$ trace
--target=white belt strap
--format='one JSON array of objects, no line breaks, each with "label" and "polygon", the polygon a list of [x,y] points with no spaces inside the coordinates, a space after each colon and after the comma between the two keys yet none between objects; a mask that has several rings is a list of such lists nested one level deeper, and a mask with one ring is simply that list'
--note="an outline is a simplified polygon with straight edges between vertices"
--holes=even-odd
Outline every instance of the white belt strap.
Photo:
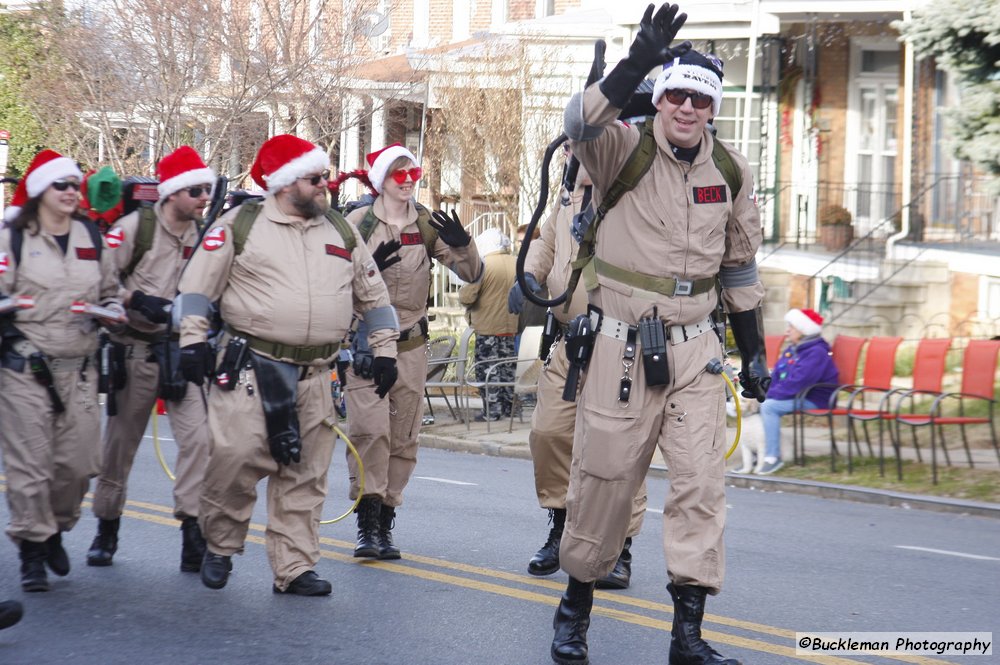
[{"label": "white belt strap", "polygon": [[[710,316],[702,321],[694,324],[666,326],[666,330],[672,345],[676,345],[692,339],[710,331],[714,331],[714,324]],[[601,321],[599,333],[616,340],[625,342],[630,324],[615,319],[605,315]]]}]

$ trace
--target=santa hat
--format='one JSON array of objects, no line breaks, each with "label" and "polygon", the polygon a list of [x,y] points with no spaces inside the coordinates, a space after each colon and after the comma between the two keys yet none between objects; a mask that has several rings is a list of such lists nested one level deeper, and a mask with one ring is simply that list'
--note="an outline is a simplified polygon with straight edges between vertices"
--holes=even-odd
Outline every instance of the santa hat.
[{"label": "santa hat", "polygon": [[50,149],[46,149],[36,155],[18,184],[10,204],[4,212],[4,220],[9,221],[14,219],[28,200],[39,196],[54,182],[61,179],[72,177],[82,180],[83,174],[74,161]]},{"label": "santa hat", "polygon": [[369,180],[378,193],[382,192],[383,184],[390,166],[397,159],[404,156],[417,165],[417,158],[408,150],[399,143],[395,143],[375,152],[369,153],[366,158],[370,167],[368,172]]},{"label": "santa hat", "polygon": [[792,309],[786,314],[784,318],[787,323],[802,333],[806,336],[817,335],[821,333],[821,329],[824,319],[815,311],[811,309]]},{"label": "santa hat", "polygon": [[157,174],[159,183],[157,187],[158,194],[161,200],[183,189],[204,184],[214,184],[217,175],[212,169],[207,167],[196,151],[189,146],[184,145],[162,158],[157,165]]},{"label": "santa hat", "polygon": [[690,49],[684,54],[664,64],[663,69],[656,79],[653,87],[652,102],[655,107],[667,89],[683,89],[690,90],[711,96],[713,100],[713,117],[717,117],[720,113],[722,97],[722,62],[714,56],[707,56]]},{"label": "santa hat", "polygon": [[292,184],[298,179],[310,174],[314,174],[327,170],[331,164],[325,151],[308,141],[290,134],[283,134],[271,138],[261,146],[250,172],[252,179],[260,186],[272,194],[283,188]]}]

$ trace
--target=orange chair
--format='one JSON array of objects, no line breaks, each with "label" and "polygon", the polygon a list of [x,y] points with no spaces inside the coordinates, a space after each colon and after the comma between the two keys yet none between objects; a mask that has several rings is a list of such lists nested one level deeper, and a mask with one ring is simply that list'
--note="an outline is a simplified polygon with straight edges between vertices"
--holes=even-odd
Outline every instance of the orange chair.
[{"label": "orange chair", "polygon": [[[938,393],[934,398],[927,413],[914,413],[914,396],[924,394],[935,394],[930,391],[909,390],[900,400],[895,411],[896,439],[901,441],[900,426],[907,425],[913,428],[929,425],[931,434],[932,483],[937,484],[937,452],[938,438],[947,463],[950,467],[950,459],[944,437],[943,425],[959,425],[970,468],[974,466],[965,429],[967,425],[988,424],[990,428],[991,440],[999,461],[1000,452],[994,420],[994,390],[998,355],[1000,355],[1000,340],[970,340],[963,355],[961,391],[951,393]],[[982,401],[987,404],[987,414],[983,416],[968,416],[965,412],[967,402]],[[944,414],[944,404],[950,400],[957,400],[957,415]],[[904,401],[908,401],[911,411],[903,412]],[[916,442],[915,429],[913,435]]]},{"label": "orange chair", "polygon": [[768,369],[772,370],[776,363],[786,336],[782,335],[765,335],[765,349]]},{"label": "orange chair", "polygon": [[[834,363],[838,370],[839,385],[850,385],[856,382],[857,372],[861,353],[868,340],[864,338],[842,335],[838,335],[834,340],[831,349]],[[798,410],[793,413],[793,452],[796,463],[805,464],[804,430],[805,426],[804,411]],[[811,386],[800,392],[796,399],[802,400],[814,386]],[[832,416],[830,418],[831,439],[833,443]],[[837,392],[832,397],[835,402]]]}]

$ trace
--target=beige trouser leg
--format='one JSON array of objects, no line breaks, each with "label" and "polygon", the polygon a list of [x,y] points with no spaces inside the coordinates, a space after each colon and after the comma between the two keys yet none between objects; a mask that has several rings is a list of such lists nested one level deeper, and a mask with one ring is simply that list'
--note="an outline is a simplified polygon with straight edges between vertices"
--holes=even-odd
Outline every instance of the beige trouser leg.
[{"label": "beige trouser leg", "polygon": [[82,379],[79,371],[53,373],[55,386],[67,410],[59,414],[54,412],[46,389],[39,385],[27,370],[22,373],[0,368],[0,441],[6,478],[10,521],[6,532],[16,544],[22,540],[43,541],[60,531],[70,531],[79,518],[81,504],[89,486],[89,481],[100,469],[100,421],[95,370],[89,365]]},{"label": "beige trouser leg", "polygon": [[[371,380],[360,379],[351,369],[346,387],[348,436],[358,452],[364,466],[364,495],[377,495],[384,504],[395,507],[402,505],[403,492],[415,468],[418,448],[418,435],[424,407],[423,394],[427,371],[426,345],[399,353],[397,360],[398,379],[385,399],[380,399]],[[350,499],[357,498],[359,489],[358,468],[353,456],[348,450],[347,455],[351,483]]]},{"label": "beige trouser leg", "polygon": [[[333,414],[328,373],[323,368],[311,370],[310,376],[298,383],[297,407],[302,443],[301,462],[281,466],[270,456],[264,415],[258,391],[250,395],[245,385],[238,385],[232,392],[213,388],[209,400],[209,423],[211,434],[211,451],[204,480],[199,522],[211,553],[229,556],[242,552],[256,498],[256,485],[261,478],[268,476],[266,546],[276,585],[281,591],[306,570],[313,570],[320,556],[318,528],[327,487],[327,475],[336,435],[322,422]],[[256,378],[251,371],[251,379],[256,386]]]},{"label": "beige trouser leg", "polygon": [[[566,494],[569,483],[575,424],[577,413],[577,403],[563,400],[562,395],[568,374],[569,364],[564,344],[562,339],[553,350],[549,363],[538,378],[537,403],[532,416],[532,427],[528,438],[534,467],[536,494],[542,508],[561,509],[566,507]],[[647,501],[646,485],[644,480],[633,499],[633,508],[627,536],[634,537],[639,534],[645,513]]]},{"label": "beige trouser leg", "polygon": [[176,480],[174,486],[174,514],[179,520],[188,517],[198,517],[201,497],[202,485],[209,455],[210,435],[208,424],[207,399],[205,388],[189,383],[184,396],[181,400],[167,402],[168,419],[175,438],[177,453],[174,472]]},{"label": "beige trouser leg", "polygon": [[667,347],[673,381],[668,387],[646,388],[640,363],[636,363],[632,397],[627,409],[617,401],[621,364],[622,344],[599,334],[578,413],[577,430],[580,434],[575,443],[567,502],[567,523],[560,550],[561,568],[580,581],[596,580],[609,572],[620,554],[637,492],[651,461],[654,445],[659,445],[669,468],[670,493],[664,513],[664,544],[670,576],[675,583],[706,586],[714,593],[720,590],[724,573],[723,532],[725,519],[724,470],[724,396],[722,379],[705,371],[707,361],[722,354],[717,338],[709,332],[680,345]]}]

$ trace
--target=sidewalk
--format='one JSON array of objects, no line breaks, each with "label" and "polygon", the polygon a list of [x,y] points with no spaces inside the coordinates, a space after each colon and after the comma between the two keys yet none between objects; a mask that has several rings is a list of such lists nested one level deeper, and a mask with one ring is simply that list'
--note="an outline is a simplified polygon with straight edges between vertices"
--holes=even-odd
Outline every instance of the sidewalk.
[{"label": "sidewalk", "polygon": [[[741,455],[738,449],[727,462],[727,484],[734,487],[793,492],[908,508],[914,508],[1000,518],[1000,504],[909,494],[877,489],[769,476],[731,473],[741,465]],[[514,417],[512,431],[508,432],[511,420],[505,419],[490,423],[472,422],[467,425],[452,417],[443,399],[431,398],[435,422],[422,427],[418,442],[423,447],[523,459],[531,459],[528,443],[531,409],[526,409],[523,420]],[[805,446],[807,456],[828,455],[831,448],[827,427],[806,427]],[[1000,469],[995,452],[991,449],[972,450],[976,468]],[[666,477],[666,467],[660,452],[655,450],[649,473],[659,477]],[[785,435],[786,465],[791,463],[791,430]],[[912,447],[902,447],[903,459],[917,459]],[[953,461],[965,460],[965,450],[955,450]],[[472,403],[475,416],[477,402],[475,398]],[[877,437],[873,434],[873,446],[877,446]],[[841,451],[845,442],[838,438]],[[732,437],[734,430],[730,429],[727,434]],[[430,414],[425,408],[425,417]]]}]

